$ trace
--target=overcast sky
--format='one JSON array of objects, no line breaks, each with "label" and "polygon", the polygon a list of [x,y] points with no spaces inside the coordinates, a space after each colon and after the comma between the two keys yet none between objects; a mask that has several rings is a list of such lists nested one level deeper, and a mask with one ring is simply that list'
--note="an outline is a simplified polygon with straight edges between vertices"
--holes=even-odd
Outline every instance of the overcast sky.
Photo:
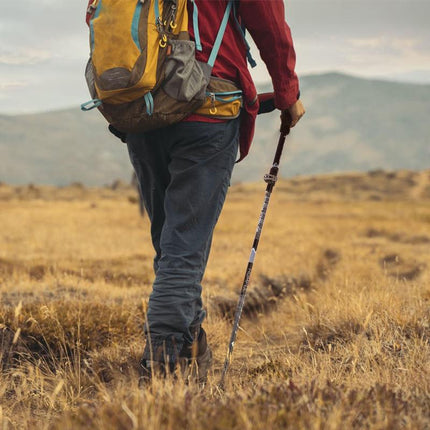
[{"label": "overcast sky", "polygon": [[[335,70],[361,76],[430,83],[430,0],[285,0],[287,21],[292,29],[297,55],[297,73],[302,74],[317,73]],[[7,114],[42,111],[66,107],[76,106],[89,99],[83,73],[88,54],[88,31],[84,21],[87,0],[26,0],[22,1],[4,1],[1,8],[0,25],[0,113]],[[256,81],[267,81],[267,73],[261,63],[252,73]]]}]

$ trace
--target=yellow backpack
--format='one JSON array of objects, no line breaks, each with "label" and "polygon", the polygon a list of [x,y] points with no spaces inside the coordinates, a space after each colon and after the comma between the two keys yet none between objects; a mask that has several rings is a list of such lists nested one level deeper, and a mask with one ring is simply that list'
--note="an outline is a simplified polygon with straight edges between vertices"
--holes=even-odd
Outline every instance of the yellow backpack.
[{"label": "yellow backpack", "polygon": [[199,62],[195,58],[195,43],[189,39],[188,28],[187,0],[95,0],[89,5],[90,47],[90,55],[85,74],[92,100],[81,105],[82,110],[87,111],[97,107],[111,125],[118,130],[126,133],[131,132],[147,131],[180,121],[193,112],[214,117],[224,117],[233,118],[239,115],[242,102],[242,92],[234,83],[222,79],[211,77],[211,71],[220,47],[233,5],[233,0],[228,1],[208,63]]}]

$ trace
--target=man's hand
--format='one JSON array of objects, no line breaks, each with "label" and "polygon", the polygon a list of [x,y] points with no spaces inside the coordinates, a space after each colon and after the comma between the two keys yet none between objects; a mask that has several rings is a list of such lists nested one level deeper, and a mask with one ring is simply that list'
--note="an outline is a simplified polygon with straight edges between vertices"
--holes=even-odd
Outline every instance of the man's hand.
[{"label": "man's hand", "polygon": [[302,100],[297,100],[297,102],[288,109],[291,119],[291,123],[290,127],[294,127],[301,118],[305,113],[305,109],[301,101]]},{"label": "man's hand", "polygon": [[297,100],[296,103],[286,110],[282,111],[281,116],[281,128],[284,129],[285,127],[290,128],[295,126],[300,119],[305,113],[305,109],[301,101],[302,100]]}]

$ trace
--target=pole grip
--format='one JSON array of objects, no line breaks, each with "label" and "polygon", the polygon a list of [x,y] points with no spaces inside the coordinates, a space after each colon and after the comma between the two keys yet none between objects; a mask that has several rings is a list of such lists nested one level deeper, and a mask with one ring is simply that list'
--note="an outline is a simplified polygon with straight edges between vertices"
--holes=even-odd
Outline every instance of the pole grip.
[{"label": "pole grip", "polygon": [[281,135],[285,135],[286,137],[289,133],[291,127],[292,119],[291,115],[288,110],[283,110],[281,113],[281,125],[280,129]]}]

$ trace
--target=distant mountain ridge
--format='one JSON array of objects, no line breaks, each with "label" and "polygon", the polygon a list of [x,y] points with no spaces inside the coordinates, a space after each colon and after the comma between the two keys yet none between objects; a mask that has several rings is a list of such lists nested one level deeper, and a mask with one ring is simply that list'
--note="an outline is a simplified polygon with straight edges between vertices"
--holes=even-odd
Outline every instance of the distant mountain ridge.
[{"label": "distant mountain ridge", "polygon": [[[320,74],[301,77],[301,93],[307,112],[301,123],[290,133],[281,166],[281,176],[288,176],[346,171],[366,171],[379,168],[420,170],[430,167],[430,84],[410,84],[358,78],[337,73]],[[98,112],[83,113],[77,108],[37,114],[10,116],[0,115],[0,181],[13,184],[31,183],[61,185],[78,182],[88,185],[105,185],[118,178],[128,181],[132,172],[126,146],[108,132],[105,121]],[[255,136],[250,155],[236,166],[233,182],[256,181],[270,166],[277,142],[279,123],[279,111],[258,117]],[[271,85],[263,85],[258,88],[260,92],[271,91]]]}]

